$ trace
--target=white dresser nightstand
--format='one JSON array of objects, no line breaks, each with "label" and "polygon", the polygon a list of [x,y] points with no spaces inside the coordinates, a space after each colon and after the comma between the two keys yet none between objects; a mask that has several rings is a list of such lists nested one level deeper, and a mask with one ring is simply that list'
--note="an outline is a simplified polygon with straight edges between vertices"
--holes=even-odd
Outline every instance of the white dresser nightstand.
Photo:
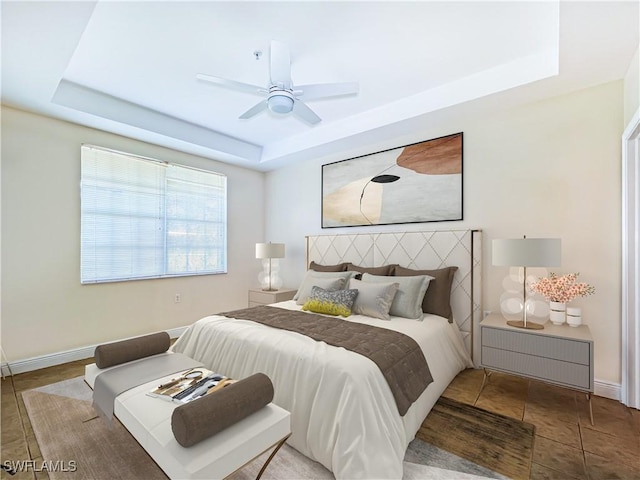
[{"label": "white dresser nightstand", "polygon": [[593,416],[591,404],[591,397],[594,387],[593,358],[593,339],[587,325],[572,327],[565,325],[557,326],[548,321],[542,330],[532,330],[509,326],[501,315],[492,314],[487,316],[480,324],[481,332],[481,366],[486,370],[482,388],[492,371],[499,371],[529,378],[584,392],[589,401],[591,423],[593,424]]},{"label": "white dresser nightstand", "polygon": [[267,291],[258,288],[254,289],[250,289],[248,295],[248,303],[249,307],[264,305],[290,300],[294,297],[297,291],[296,289],[287,289],[285,288],[273,291]]}]

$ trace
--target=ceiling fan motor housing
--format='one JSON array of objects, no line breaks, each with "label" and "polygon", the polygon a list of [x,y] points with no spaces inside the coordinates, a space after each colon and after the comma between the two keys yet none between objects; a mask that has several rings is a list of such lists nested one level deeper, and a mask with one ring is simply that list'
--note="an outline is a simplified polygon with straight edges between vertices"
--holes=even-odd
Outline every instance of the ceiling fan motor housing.
[{"label": "ceiling fan motor housing", "polygon": [[267,101],[270,110],[275,113],[284,114],[291,112],[293,108],[294,100],[295,100],[292,91],[283,89],[273,85],[270,89]]}]

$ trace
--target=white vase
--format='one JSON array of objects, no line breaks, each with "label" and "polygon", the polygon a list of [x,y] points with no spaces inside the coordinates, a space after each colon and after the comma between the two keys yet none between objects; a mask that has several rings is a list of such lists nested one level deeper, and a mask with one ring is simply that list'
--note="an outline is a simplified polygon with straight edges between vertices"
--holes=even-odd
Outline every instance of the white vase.
[{"label": "white vase", "polygon": [[582,324],[581,317],[581,309],[576,307],[566,307],[566,320],[569,326],[573,327],[577,327]]},{"label": "white vase", "polygon": [[555,325],[561,325],[565,323],[566,317],[566,305],[565,303],[550,301],[550,321]]}]

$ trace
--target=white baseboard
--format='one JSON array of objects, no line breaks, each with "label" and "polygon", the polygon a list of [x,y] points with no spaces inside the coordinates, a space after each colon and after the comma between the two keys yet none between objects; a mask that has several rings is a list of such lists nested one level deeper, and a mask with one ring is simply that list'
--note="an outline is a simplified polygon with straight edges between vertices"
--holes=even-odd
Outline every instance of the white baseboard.
[{"label": "white baseboard", "polygon": [[[88,358],[93,357],[97,344],[62,352],[24,359],[13,362],[2,362],[1,369],[2,376],[13,375],[71,362]],[[171,338],[178,338],[188,327],[185,326],[167,330]]]},{"label": "white baseboard", "polygon": [[[13,362],[3,362],[1,366],[2,376],[22,373],[93,357],[96,345],[91,345],[72,350],[30,358]],[[594,395],[621,401],[621,385],[619,384],[600,380],[594,380]],[[185,326],[167,330],[171,338],[178,338],[188,327]]]},{"label": "white baseboard", "polygon": [[621,401],[621,385],[616,383],[609,382],[600,380],[594,380],[594,393],[595,395],[620,401]]}]

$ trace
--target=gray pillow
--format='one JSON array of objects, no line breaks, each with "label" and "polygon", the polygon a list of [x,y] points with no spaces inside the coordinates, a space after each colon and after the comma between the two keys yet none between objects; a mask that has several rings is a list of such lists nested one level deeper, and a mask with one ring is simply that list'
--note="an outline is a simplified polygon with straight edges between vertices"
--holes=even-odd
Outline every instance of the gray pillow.
[{"label": "gray pillow", "polygon": [[341,278],[345,279],[345,285],[349,279],[355,276],[358,272],[348,271],[320,271],[310,270],[306,273],[314,277],[325,278]]},{"label": "gray pillow", "polygon": [[415,270],[402,267],[396,266],[393,274],[396,276],[404,276],[427,275],[434,277],[434,280],[430,281],[422,306],[423,312],[438,315],[448,319],[450,324],[454,321],[450,301],[453,278],[458,267],[454,266],[431,270]]},{"label": "gray pillow", "polygon": [[[312,285],[316,285],[329,290],[338,290],[346,287],[348,280],[356,274],[356,272],[349,272],[345,271],[337,272],[323,272],[311,270],[308,270],[296,294],[293,298],[297,303],[298,305],[302,305],[307,299],[299,299],[303,286],[307,286],[309,287],[304,289],[307,298],[310,294]],[[343,283],[339,287],[333,288],[329,288],[317,283],[308,284],[310,277],[324,279],[342,279]]]},{"label": "gray pillow", "polygon": [[[426,275],[414,276],[394,277],[393,281],[399,283],[399,288],[393,300],[389,313],[394,316],[412,319],[421,319],[423,315],[422,303],[430,281],[433,277]],[[378,276],[364,273],[362,281],[369,283],[388,283],[391,278],[384,276]]]},{"label": "gray pillow", "polygon": [[294,299],[298,305],[303,305],[309,298],[311,294],[313,286],[317,286],[326,290],[331,291],[341,290],[345,285],[345,279],[337,277],[328,277],[322,278],[306,275],[294,298]]},{"label": "gray pillow", "polygon": [[399,283],[388,283],[384,284],[372,283],[368,283],[352,278],[349,282],[349,289],[357,289],[358,293],[352,308],[352,313],[386,320],[390,319],[389,311],[399,286]]}]

